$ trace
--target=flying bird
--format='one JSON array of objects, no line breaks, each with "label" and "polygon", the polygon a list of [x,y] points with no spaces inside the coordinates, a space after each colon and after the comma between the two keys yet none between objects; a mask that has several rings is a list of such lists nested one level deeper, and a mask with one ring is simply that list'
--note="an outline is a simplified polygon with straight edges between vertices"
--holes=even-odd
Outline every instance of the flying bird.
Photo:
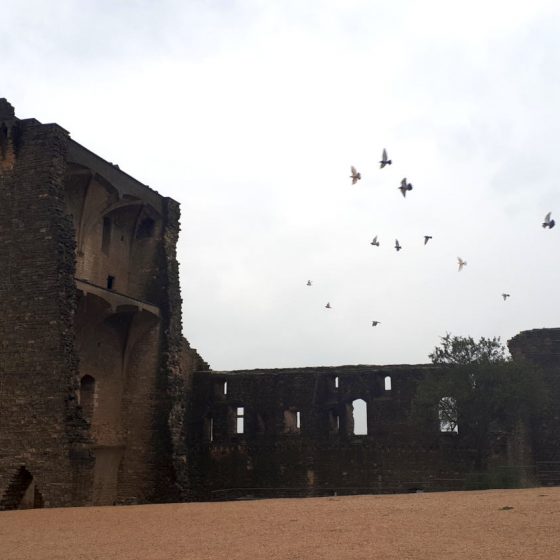
[{"label": "flying bird", "polygon": [[310,280],[308,280],[306,285],[308,286],[312,286],[312,281]]},{"label": "flying bird", "polygon": [[502,296],[505,302],[510,296],[510,294],[504,293],[502,293]]},{"label": "flying bird", "polygon": [[378,240],[378,236],[376,235],[373,239],[371,243],[369,243],[373,246],[377,246],[378,248],[380,244]]},{"label": "flying bird", "polygon": [[361,175],[356,169],[354,166],[351,166],[351,174],[350,178],[352,179],[352,185],[356,184],[358,180],[362,179],[361,178]]},{"label": "flying bird", "polygon": [[382,154],[382,159],[380,162],[380,167],[381,169],[387,165],[391,165],[392,164],[392,160],[389,160],[388,158],[386,149],[384,147]]},{"label": "flying bird", "polygon": [[328,302],[325,307],[325,308],[330,309],[331,309],[331,307],[330,302]]},{"label": "flying bird", "polygon": [[372,321],[372,326],[374,327],[378,325],[379,323],[380,325],[380,321]]},{"label": "flying bird", "polygon": [[407,182],[406,178],[401,179],[401,186],[397,188],[402,192],[403,197],[406,197],[406,193],[407,191],[411,191],[413,188],[412,184]]},{"label": "flying bird", "polygon": [[428,242],[428,241],[432,239],[432,236],[426,235],[424,237],[424,244],[425,246]]},{"label": "flying bird", "polygon": [[555,222],[552,218],[551,220],[551,212],[548,212],[545,217],[543,222],[542,225],[543,228],[547,228],[551,229],[555,226]]},{"label": "flying bird", "polygon": [[463,268],[463,267],[467,265],[467,262],[462,259],[459,256],[458,259],[458,271],[460,272]]},{"label": "flying bird", "polygon": [[396,239],[395,242],[395,248],[397,252],[401,250],[402,248],[400,244],[399,243],[398,239]]}]

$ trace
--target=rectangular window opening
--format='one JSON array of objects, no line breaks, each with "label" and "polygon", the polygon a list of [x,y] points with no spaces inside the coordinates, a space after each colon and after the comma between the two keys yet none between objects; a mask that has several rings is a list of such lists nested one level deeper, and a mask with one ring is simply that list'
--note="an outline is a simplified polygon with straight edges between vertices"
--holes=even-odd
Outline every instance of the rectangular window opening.
[{"label": "rectangular window opening", "polygon": [[290,407],[284,411],[284,433],[299,433],[300,429],[301,416],[299,411],[296,410],[295,407]]},{"label": "rectangular window opening", "polygon": [[239,434],[243,434],[244,432],[244,407],[237,407],[236,412],[236,433]]},{"label": "rectangular window opening", "polygon": [[115,277],[110,275],[108,276],[107,277],[107,289],[110,290],[114,289],[115,283]]},{"label": "rectangular window opening", "polygon": [[111,239],[112,223],[111,218],[107,217],[103,217],[102,241],[102,251],[108,256]]}]

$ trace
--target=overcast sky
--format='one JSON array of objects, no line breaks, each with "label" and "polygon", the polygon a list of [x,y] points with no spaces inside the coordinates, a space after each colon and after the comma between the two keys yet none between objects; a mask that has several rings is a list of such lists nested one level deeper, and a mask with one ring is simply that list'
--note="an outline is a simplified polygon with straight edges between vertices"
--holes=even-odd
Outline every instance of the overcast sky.
[{"label": "overcast sky", "polygon": [[[560,326],[560,227],[546,231],[540,226],[547,211],[560,220],[559,146],[560,120],[560,4],[556,1],[491,1],[243,0],[3,1],[0,23],[1,96],[9,98],[19,117],[59,123],[79,142],[146,184],[182,203],[182,230],[178,253],[181,266],[184,335],[214,369],[355,364],[422,363],[444,333],[509,338],[524,329]],[[404,200],[397,188],[404,176],[415,186]],[[380,171],[378,161],[385,146],[394,164]],[[355,165],[363,178],[355,187],[350,184],[350,165]],[[458,273],[458,255],[469,263]],[[375,234],[382,243],[379,248],[369,245]],[[392,248],[397,237],[403,249],[398,253]],[[434,238],[424,247],[424,234]]]}]

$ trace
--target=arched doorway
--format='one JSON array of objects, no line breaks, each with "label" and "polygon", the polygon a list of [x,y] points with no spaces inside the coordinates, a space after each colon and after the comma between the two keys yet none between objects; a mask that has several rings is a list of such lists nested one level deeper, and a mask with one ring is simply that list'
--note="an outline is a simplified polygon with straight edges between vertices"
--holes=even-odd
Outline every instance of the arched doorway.
[{"label": "arched doorway", "polygon": [[36,485],[34,477],[31,474],[23,465],[18,470],[12,479],[4,494],[0,500],[0,510],[8,510],[25,509],[42,508],[44,505],[43,498]]}]

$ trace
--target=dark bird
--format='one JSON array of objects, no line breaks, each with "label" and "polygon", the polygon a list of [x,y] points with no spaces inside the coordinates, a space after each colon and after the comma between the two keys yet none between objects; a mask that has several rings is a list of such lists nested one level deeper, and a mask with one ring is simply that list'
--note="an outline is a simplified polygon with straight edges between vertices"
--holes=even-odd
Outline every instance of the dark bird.
[{"label": "dark bird", "polygon": [[331,307],[330,302],[328,302],[325,307],[325,308],[330,309],[331,309]]},{"label": "dark bird", "polygon": [[502,293],[502,296],[505,302],[510,296],[510,294],[504,293]]},{"label": "dark bird", "polygon": [[378,240],[378,236],[375,236],[370,244],[373,246],[375,246],[379,247],[380,244]]},{"label": "dark bird", "polygon": [[389,160],[388,158],[386,149],[384,147],[382,154],[382,159],[380,162],[380,167],[381,169],[387,165],[391,165],[392,164],[392,160]]},{"label": "dark bird", "polygon": [[399,243],[398,239],[396,239],[395,242],[395,248],[397,252],[401,250],[402,248],[400,244]]},{"label": "dark bird", "polygon": [[432,239],[432,236],[425,235],[424,238],[424,244],[425,246],[428,242],[428,241]]},{"label": "dark bird", "polygon": [[361,175],[356,169],[354,166],[351,166],[351,174],[350,178],[352,179],[352,185],[356,184],[358,180],[362,179],[361,178]]},{"label": "dark bird", "polygon": [[551,220],[551,212],[548,212],[545,217],[543,222],[542,225],[543,228],[547,228],[551,229],[555,226],[555,222],[552,218]]},{"label": "dark bird", "polygon": [[411,191],[413,189],[413,185],[411,183],[407,183],[406,177],[401,180],[401,186],[397,188],[402,192],[403,197],[406,197],[406,193],[407,191]]},{"label": "dark bird", "polygon": [[310,280],[307,281],[307,286],[312,286],[312,281]]},{"label": "dark bird", "polygon": [[378,321],[372,321],[372,326],[374,327],[378,325],[379,324],[381,323]]},{"label": "dark bird", "polygon": [[458,271],[460,272],[463,268],[463,267],[467,265],[467,262],[462,259],[459,256],[458,259]]}]

